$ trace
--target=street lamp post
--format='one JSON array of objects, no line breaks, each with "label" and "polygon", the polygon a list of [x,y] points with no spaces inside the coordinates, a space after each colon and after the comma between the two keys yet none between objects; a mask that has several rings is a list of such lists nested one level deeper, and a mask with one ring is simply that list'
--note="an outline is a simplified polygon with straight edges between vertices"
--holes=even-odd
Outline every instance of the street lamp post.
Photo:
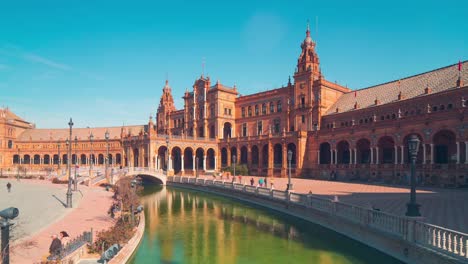
[{"label": "street lamp post", "polygon": [[292,156],[293,154],[291,150],[289,150],[287,154],[288,156],[288,178],[287,191],[291,191],[293,190],[293,186],[291,182],[291,166]]},{"label": "street lamp post", "polygon": [[411,217],[420,217],[421,215],[419,211],[419,209],[420,205],[416,203],[416,186],[415,167],[420,141],[417,136],[413,134],[414,135],[411,135],[408,141],[408,148],[411,160],[411,184],[410,201],[407,205],[407,211],[405,215]]},{"label": "street lamp post", "polygon": [[94,135],[93,137],[92,131],[89,137],[90,139],[90,150],[91,154],[90,159],[89,178],[91,179],[92,177],[92,173],[94,157],[93,150],[93,141]]},{"label": "street lamp post", "polygon": [[60,159],[61,161],[60,156],[60,149],[61,145],[60,141],[57,142],[58,146],[57,144],[58,148],[58,162],[57,166],[58,165],[57,169],[60,170],[60,162],[61,164]]},{"label": "street lamp post", "polygon": [[233,164],[234,164],[233,167],[233,178],[234,176],[233,182],[235,181],[236,173],[236,166],[237,156],[235,154],[232,156]]},{"label": "street lamp post", "polygon": [[74,191],[75,191],[79,190],[77,188],[77,171],[78,159],[77,148],[78,144],[77,142],[78,140],[76,135],[75,137],[75,160],[74,165],[75,169],[74,180]]},{"label": "street lamp post", "polygon": [[18,147],[18,159],[17,174],[17,180],[19,180],[19,174],[21,163],[20,150]]},{"label": "street lamp post", "polygon": [[[105,135],[106,143],[106,152],[105,169],[106,179],[108,179],[109,181],[108,174],[109,158],[109,133],[106,129]],[[113,184],[113,182],[114,181],[110,180],[110,184]]]},{"label": "street lamp post", "polygon": [[166,148],[167,146],[166,153],[167,160],[166,167],[166,175],[168,175],[169,171],[169,166],[170,168],[169,164],[170,160],[169,155],[169,137],[170,136],[166,135]]},{"label": "street lamp post", "polygon": [[70,120],[68,124],[70,128],[69,131],[70,140],[68,139],[67,138],[66,144],[68,148],[67,162],[68,172],[68,189],[66,194],[67,198],[66,208],[72,208],[72,199],[71,180],[72,180],[71,175],[71,156],[72,148],[71,144],[73,144],[70,142],[72,137],[72,128],[73,124],[72,119],[71,117]]},{"label": "street lamp post", "polygon": [[14,225],[9,221],[15,218],[19,215],[19,211],[18,209],[13,207],[8,208],[1,211],[2,215],[0,218],[1,237],[0,252],[0,259],[2,264],[9,264],[10,262],[9,248],[10,246],[10,226]]}]

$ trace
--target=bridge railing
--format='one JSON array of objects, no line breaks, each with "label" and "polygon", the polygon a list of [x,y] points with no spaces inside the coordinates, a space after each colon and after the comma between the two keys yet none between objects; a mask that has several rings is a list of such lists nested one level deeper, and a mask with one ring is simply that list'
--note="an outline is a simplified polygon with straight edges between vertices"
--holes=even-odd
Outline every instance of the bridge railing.
[{"label": "bridge railing", "polygon": [[235,183],[209,180],[189,182],[188,177],[168,177],[167,182],[176,182],[186,184],[195,184],[205,186],[213,186],[219,189],[224,189],[233,192],[239,192],[260,197],[264,199],[268,199],[278,201],[303,207],[307,210],[313,210],[354,223],[367,228],[390,235],[413,244],[451,256],[464,261],[468,261],[468,234],[433,225],[407,217],[395,215],[371,209],[349,204],[312,195],[271,189]]}]

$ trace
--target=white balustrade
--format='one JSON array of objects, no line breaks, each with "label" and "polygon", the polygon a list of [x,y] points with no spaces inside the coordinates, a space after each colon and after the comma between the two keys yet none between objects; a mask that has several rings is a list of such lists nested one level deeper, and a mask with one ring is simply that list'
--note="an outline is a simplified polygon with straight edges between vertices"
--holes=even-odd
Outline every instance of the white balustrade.
[{"label": "white balustrade", "polygon": [[[379,211],[348,204],[306,194],[289,193],[285,191],[275,190],[236,183],[198,179],[195,183],[206,186],[213,185],[223,188],[229,188],[241,192],[260,196],[304,205],[309,209],[321,211],[378,231],[395,236],[410,243],[414,243],[424,247],[429,248],[462,260],[468,260],[468,234],[463,233],[437,226],[417,221],[407,217],[394,215]],[[179,177],[167,177],[167,182],[181,182]],[[183,183],[195,182],[193,177],[189,180],[185,177],[181,179]]]}]

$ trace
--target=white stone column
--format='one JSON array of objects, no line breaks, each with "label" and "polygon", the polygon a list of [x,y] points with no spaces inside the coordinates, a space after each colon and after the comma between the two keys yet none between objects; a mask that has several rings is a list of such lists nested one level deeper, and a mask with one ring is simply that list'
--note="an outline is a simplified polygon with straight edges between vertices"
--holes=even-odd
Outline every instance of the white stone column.
[{"label": "white stone column", "polygon": [[357,148],[355,148],[354,151],[354,164],[357,164]]},{"label": "white stone column", "polygon": [[155,156],[155,169],[158,170],[159,170],[159,158],[157,153]]},{"label": "white stone column", "polygon": [[184,155],[181,155],[181,172],[184,172]]},{"label": "white stone column", "polygon": [[196,157],[197,156],[193,155],[192,169],[195,173],[196,167]]},{"label": "white stone column", "polygon": [[434,164],[434,145],[432,142],[430,145],[430,159],[431,163],[429,164]]},{"label": "white stone column", "polygon": [[379,164],[379,148],[377,147],[375,147],[376,151],[376,162],[374,163]]},{"label": "white stone column", "polygon": [[172,170],[172,159],[171,154],[168,154],[168,165],[167,166],[168,170]]},{"label": "white stone column", "polygon": [[216,172],[217,168],[217,157],[215,154],[214,159],[214,169]]},{"label": "white stone column", "polygon": [[465,141],[465,164],[468,164],[468,141]]},{"label": "white stone column", "polygon": [[394,155],[395,153],[394,157],[395,155],[394,160],[394,164],[397,165],[398,163],[398,148],[395,144],[394,149]]},{"label": "white stone column", "polygon": [[320,162],[320,150],[318,150],[317,153],[317,163],[319,166]]},{"label": "white stone column", "polygon": [[348,149],[349,153],[349,163],[351,166],[353,159],[353,150],[352,149]]},{"label": "white stone column", "polygon": [[456,164],[460,164],[460,142],[456,142]]},{"label": "white stone column", "polygon": [[371,147],[370,150],[370,164],[373,164],[374,163],[373,158],[373,147]]},{"label": "white stone column", "polygon": [[423,156],[423,164],[426,164],[426,144],[424,143],[422,144]]},{"label": "white stone column", "polygon": [[206,155],[203,155],[203,171],[206,171]]},{"label": "white stone column", "polygon": [[330,164],[334,164],[333,161],[333,155],[334,157],[333,152],[334,152],[333,149],[330,149]]},{"label": "white stone column", "polygon": [[404,164],[404,146],[402,145],[400,146],[401,150],[401,164]]}]

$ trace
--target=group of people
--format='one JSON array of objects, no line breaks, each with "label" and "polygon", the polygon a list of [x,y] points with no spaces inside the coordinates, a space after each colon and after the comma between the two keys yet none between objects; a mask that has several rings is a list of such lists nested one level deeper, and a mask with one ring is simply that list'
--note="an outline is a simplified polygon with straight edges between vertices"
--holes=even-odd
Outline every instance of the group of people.
[{"label": "group of people", "polygon": [[51,260],[55,260],[59,259],[64,249],[68,243],[70,238],[68,233],[65,231],[61,231],[57,237],[56,233],[51,236],[52,240],[49,250],[50,256],[46,259]]},{"label": "group of people", "polygon": [[[260,178],[258,179],[258,183],[257,187],[263,187],[268,188],[268,182],[266,177],[264,178]],[[271,189],[274,189],[274,180],[272,177],[270,180]],[[253,186],[254,186],[255,182],[254,178],[252,177],[250,180],[250,185]]]}]

